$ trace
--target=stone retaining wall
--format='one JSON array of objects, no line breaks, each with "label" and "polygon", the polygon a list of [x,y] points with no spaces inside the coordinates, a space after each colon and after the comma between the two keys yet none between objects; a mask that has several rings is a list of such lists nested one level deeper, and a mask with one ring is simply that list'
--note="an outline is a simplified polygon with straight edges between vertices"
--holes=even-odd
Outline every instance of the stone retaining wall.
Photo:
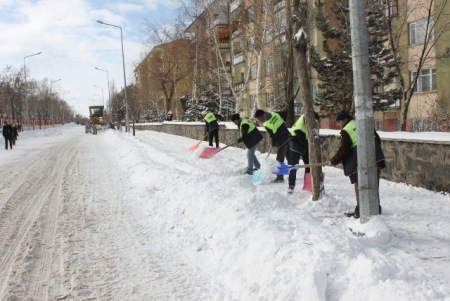
[{"label": "stone retaining wall", "polygon": [[[401,182],[435,191],[450,192],[450,141],[418,141],[394,139],[382,139],[382,147],[387,157],[394,157],[391,159],[387,160],[387,166],[381,173],[382,178],[395,182]],[[182,123],[168,123],[142,124],[137,124],[135,127],[137,131],[142,130],[149,130],[187,137],[192,139],[199,140],[205,135],[205,127],[203,123],[194,123],[190,124]],[[340,139],[339,135],[321,135],[322,160],[325,161],[337,150],[340,144]],[[219,141],[227,145],[236,141],[239,137],[239,132],[235,129],[228,129],[222,124],[219,131]],[[264,141],[260,144],[258,150],[263,153],[269,152],[270,147],[270,142],[269,135],[265,132],[263,128],[259,128],[265,137]],[[244,148],[243,143],[236,146]]]}]

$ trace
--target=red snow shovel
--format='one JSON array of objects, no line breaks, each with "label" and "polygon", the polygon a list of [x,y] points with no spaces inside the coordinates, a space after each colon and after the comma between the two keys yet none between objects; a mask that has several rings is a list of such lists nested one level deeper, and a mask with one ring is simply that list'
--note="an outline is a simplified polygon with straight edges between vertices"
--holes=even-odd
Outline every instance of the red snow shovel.
[{"label": "red snow shovel", "polygon": [[202,139],[197,143],[189,148],[189,151],[193,151],[197,149],[198,148],[200,144],[207,135],[208,135],[208,131],[203,138],[203,139]]},{"label": "red snow shovel", "polygon": [[205,159],[209,159],[211,158],[221,151],[231,146],[237,142],[235,142],[227,146],[220,148],[205,148],[201,154],[200,154],[199,158]]}]

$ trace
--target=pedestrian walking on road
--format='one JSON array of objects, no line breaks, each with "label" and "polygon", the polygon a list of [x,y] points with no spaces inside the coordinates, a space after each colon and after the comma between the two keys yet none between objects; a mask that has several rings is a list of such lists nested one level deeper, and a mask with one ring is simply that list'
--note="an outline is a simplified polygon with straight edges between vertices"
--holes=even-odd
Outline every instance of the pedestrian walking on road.
[{"label": "pedestrian walking on road", "polygon": [[15,147],[16,140],[18,139],[17,137],[19,136],[18,131],[18,129],[14,123],[12,126],[12,142]]},{"label": "pedestrian walking on road", "polygon": [[[357,144],[358,144],[356,132],[356,122],[353,118],[347,111],[343,110],[337,115],[336,120],[338,125],[341,129],[340,136],[341,134],[341,145],[337,152],[330,160],[330,164],[336,165],[342,162],[343,166],[344,174],[349,177],[351,183],[354,184],[354,188],[356,197],[356,206],[353,212],[345,214],[348,217],[360,218],[359,203],[358,178],[357,170],[358,166],[357,157]],[[374,130],[376,164],[377,170],[377,192],[379,188],[380,170],[385,168],[385,157],[381,148],[381,140],[378,134]],[[378,192],[379,215],[382,212]]]},{"label": "pedestrian walking on road", "polygon": [[5,140],[5,149],[8,150],[8,142],[12,151],[12,133],[13,131],[11,125],[6,122],[5,120],[5,123],[2,129],[2,134]]},{"label": "pedestrian walking on road", "polygon": [[245,174],[252,175],[254,171],[260,169],[261,165],[257,158],[255,154],[257,148],[263,137],[261,133],[257,128],[253,122],[246,118],[241,118],[239,113],[232,115],[231,120],[238,126],[239,132],[241,137],[236,141],[239,143],[243,142],[248,149],[247,153],[247,157],[248,161],[247,168]]}]

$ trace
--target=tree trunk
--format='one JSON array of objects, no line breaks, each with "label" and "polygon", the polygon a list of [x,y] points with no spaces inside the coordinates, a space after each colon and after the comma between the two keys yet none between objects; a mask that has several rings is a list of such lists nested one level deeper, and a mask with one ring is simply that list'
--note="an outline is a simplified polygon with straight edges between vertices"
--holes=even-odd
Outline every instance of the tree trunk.
[{"label": "tree trunk", "polygon": [[[295,100],[298,90],[295,93],[294,88],[294,68],[295,70],[294,61],[294,56],[292,44],[292,40],[288,39],[287,43],[289,43],[287,62],[285,76],[285,96],[288,106],[287,119],[286,121],[287,125],[291,127],[295,122]],[[286,18],[289,20],[292,15],[291,6],[289,0],[285,0]],[[287,37],[291,37],[293,32],[292,26],[287,26],[286,30]]]},{"label": "tree trunk", "polygon": [[[309,159],[311,164],[317,163],[321,163],[321,150],[319,134],[319,125],[315,118],[311,89],[309,71],[309,66],[307,62],[307,54],[308,44],[306,34],[302,34],[296,41],[294,44],[294,57],[297,69],[297,75],[299,79],[299,83],[302,102],[307,130],[307,134],[309,147]],[[310,169],[313,183],[312,196],[313,201],[319,200],[323,196],[325,192],[323,180],[322,167],[314,167]],[[306,14],[303,6],[303,11],[300,10],[299,4],[299,0],[294,0],[294,11],[298,12],[299,11],[303,12],[301,20],[306,20]],[[298,33],[300,28],[299,19],[294,24],[294,33]]]}]

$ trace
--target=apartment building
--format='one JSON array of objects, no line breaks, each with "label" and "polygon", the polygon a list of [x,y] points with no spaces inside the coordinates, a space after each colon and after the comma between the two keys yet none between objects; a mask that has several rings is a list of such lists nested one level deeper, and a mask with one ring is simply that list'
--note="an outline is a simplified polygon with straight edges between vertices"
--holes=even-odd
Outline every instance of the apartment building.
[{"label": "apartment building", "polygon": [[[403,78],[407,80],[408,86],[417,75],[417,82],[409,106],[407,129],[415,131],[436,130],[445,130],[439,126],[441,118],[448,118],[450,111],[450,89],[448,83],[450,79],[449,51],[450,39],[450,28],[447,24],[450,13],[450,3],[443,0],[398,0],[398,2],[392,0],[394,7],[398,5],[397,23],[399,27],[404,20],[407,26],[401,28],[402,36],[399,46],[402,58],[405,62],[403,70]],[[398,112],[405,107],[405,103],[401,102]],[[387,111],[384,118],[391,113]]]},{"label": "apartment building", "polygon": [[[251,116],[257,107],[270,111],[279,108],[293,99],[295,114],[302,113],[300,95],[293,61],[290,57],[292,49],[290,42],[292,35],[290,23],[292,15],[292,1],[280,0],[214,0],[192,23],[185,31],[185,36],[194,54],[192,61],[193,65],[189,84],[181,91],[177,88],[180,97],[186,93],[194,97],[203,91],[213,89],[221,95],[221,108],[231,113],[240,112],[242,116]],[[427,8],[432,0],[380,0],[380,4],[385,5],[386,15],[391,16],[398,49],[402,62],[401,69],[406,88],[417,74],[417,82],[408,107],[407,130],[424,130],[438,119],[450,115],[450,89],[448,85],[449,76],[450,36],[447,23],[450,7],[446,0],[433,0],[430,19]],[[318,0],[314,1],[300,0],[303,9],[307,9],[307,29],[309,42],[320,49],[324,40],[322,33],[315,27],[315,14],[329,14],[333,9],[335,0]],[[375,126],[378,130],[392,131],[399,130],[402,122],[406,99],[398,99],[385,111],[374,112]],[[316,70],[310,69],[312,94],[315,98],[319,91]],[[425,48],[427,54],[423,64],[417,71],[428,29],[431,42]],[[334,127],[332,115],[329,122],[325,120],[325,126]],[[393,84],[400,86],[399,81]]]},{"label": "apartment building", "polygon": [[137,66],[134,71],[135,79],[138,92],[139,105],[145,110],[155,112],[159,115],[166,116],[171,111],[174,119],[180,120],[184,114],[181,103],[177,100],[192,91],[192,60],[191,43],[189,39],[180,38],[167,43],[163,43],[154,47]]},{"label": "apartment building", "polygon": [[[292,35],[288,22],[291,14],[291,7],[286,5],[286,1],[282,0],[267,1],[247,0],[235,0],[230,2],[231,52],[232,58],[234,95],[238,102],[237,109],[243,116],[251,116],[256,108],[260,108],[270,111],[276,109],[283,109],[283,105],[287,105],[287,99],[292,98],[299,81],[295,79],[293,59],[289,43],[287,43]],[[294,107],[298,114],[300,113],[300,99],[298,93],[294,100]]]}]

